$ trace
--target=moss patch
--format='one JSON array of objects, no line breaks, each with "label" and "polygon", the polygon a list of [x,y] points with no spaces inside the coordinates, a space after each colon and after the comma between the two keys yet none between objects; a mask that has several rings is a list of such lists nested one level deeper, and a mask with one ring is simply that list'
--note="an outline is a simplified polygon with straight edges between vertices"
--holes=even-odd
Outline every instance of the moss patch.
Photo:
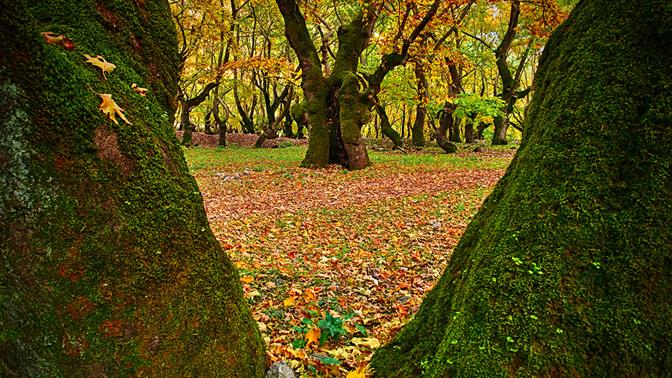
[{"label": "moss patch", "polygon": [[371,363],[380,376],[597,376],[665,375],[672,367],[670,344],[672,320],[672,273],[670,255],[672,240],[672,155],[668,149],[672,139],[672,73],[669,69],[672,53],[665,46],[672,42],[670,34],[660,31],[659,25],[664,23],[664,1],[628,2],[630,1],[583,1],[547,44],[536,81],[538,89],[530,109],[523,142],[508,171],[466,231],[442,277],[417,314],[392,343],[379,350]]},{"label": "moss patch", "polygon": [[[3,166],[2,182],[9,184],[2,197],[2,233],[10,236],[0,244],[3,273],[0,278],[1,374],[22,376],[159,375],[171,370],[177,374],[261,376],[265,370],[263,350],[255,323],[243,298],[237,272],[212,235],[203,211],[201,195],[187,167],[171,127],[179,59],[168,4],[164,1],[79,1],[46,1],[29,6],[24,2],[2,2],[3,11],[10,15],[1,30],[10,37],[3,40],[0,62],[0,90],[9,95],[2,97],[2,146],[12,146],[0,159]],[[111,123],[98,109],[100,93],[110,93],[133,125]],[[48,44],[39,35],[43,30],[66,34],[77,46],[72,51]],[[100,70],[86,63],[83,54],[102,55],[118,67],[104,79]],[[151,89],[146,99],[131,89],[132,82]]]}]

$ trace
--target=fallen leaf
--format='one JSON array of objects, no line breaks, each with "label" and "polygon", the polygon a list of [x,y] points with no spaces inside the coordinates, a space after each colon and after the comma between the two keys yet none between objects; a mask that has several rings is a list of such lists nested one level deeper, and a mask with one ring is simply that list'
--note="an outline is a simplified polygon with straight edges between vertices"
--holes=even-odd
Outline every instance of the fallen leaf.
[{"label": "fallen leaf", "polygon": [[145,97],[148,91],[148,89],[141,87],[139,87],[136,83],[132,83],[131,88],[137,93],[143,97]]},{"label": "fallen leaf", "polygon": [[105,73],[111,73],[117,66],[112,63],[108,62],[103,56],[99,55],[93,57],[87,54],[82,54],[87,58],[87,62],[101,69],[105,80],[107,80]]},{"label": "fallen leaf", "polygon": [[369,338],[353,338],[351,339],[352,343],[358,346],[366,346],[372,349],[374,349],[379,348],[381,344],[379,340],[377,338],[371,337]]},{"label": "fallen leaf", "polygon": [[284,307],[290,307],[295,305],[295,298],[293,297],[287,297],[283,302]]},{"label": "fallen leaf", "polygon": [[248,284],[254,281],[254,278],[251,276],[244,276],[240,278],[241,281]]},{"label": "fallen leaf", "polygon": [[131,124],[126,118],[123,113],[124,109],[118,106],[112,98],[112,94],[99,94],[103,102],[99,106],[99,108],[103,113],[107,115],[109,119],[113,121],[116,124],[118,124],[115,115],[117,115],[125,122],[130,125]]},{"label": "fallen leaf", "polygon": [[62,34],[57,36],[52,32],[43,32],[39,34],[41,34],[45,39],[48,44],[53,44],[60,45],[66,49],[70,50],[74,49],[75,46],[73,41]]},{"label": "fallen leaf", "polygon": [[366,378],[369,371],[368,365],[366,364],[362,364],[354,371],[352,371],[347,374],[346,378]]},{"label": "fallen leaf", "polygon": [[311,343],[318,343],[319,340],[321,335],[321,331],[320,328],[314,328],[314,329],[306,333],[305,339],[307,340],[306,348],[308,348],[309,347]]}]

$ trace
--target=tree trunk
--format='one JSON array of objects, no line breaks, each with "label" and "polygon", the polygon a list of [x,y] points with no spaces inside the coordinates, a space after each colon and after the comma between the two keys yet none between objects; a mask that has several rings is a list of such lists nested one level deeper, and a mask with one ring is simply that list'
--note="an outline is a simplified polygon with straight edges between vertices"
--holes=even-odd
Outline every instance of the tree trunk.
[{"label": "tree trunk", "polygon": [[308,150],[302,163],[303,167],[323,167],[330,163],[338,163],[349,169],[362,169],[370,164],[365,144],[361,135],[361,130],[370,120],[374,97],[380,92],[382,83],[387,73],[406,61],[411,45],[423,31],[437,12],[442,1],[435,0],[408,37],[404,40],[400,50],[393,51],[383,56],[380,64],[372,74],[366,76],[367,86],[361,90],[357,74],[360,57],[368,45],[378,13],[372,3],[364,2],[360,11],[354,14],[351,21],[341,26],[338,31],[338,48],[332,72],[328,77],[324,76],[319,55],[296,0],[275,0],[285,22],[285,35],[298,58],[302,74],[302,84],[310,128],[310,138]]},{"label": "tree trunk", "polygon": [[416,118],[411,131],[413,146],[422,147],[425,145],[424,130],[426,120],[426,116],[428,99],[428,82],[423,67],[417,62],[415,68],[415,73],[418,89],[418,100],[419,102],[416,108]]},{"label": "tree trunk", "polygon": [[484,140],[484,130],[491,126],[488,123],[484,122],[480,122],[478,126],[477,127],[477,139],[480,140]]},{"label": "tree trunk", "polygon": [[290,111],[291,116],[297,125],[297,132],[296,136],[299,140],[304,138],[303,128],[306,127],[308,120],[307,121],[306,102],[301,102],[295,104],[291,106]]},{"label": "tree trunk", "polygon": [[453,114],[456,108],[456,106],[450,103],[445,103],[444,108],[441,112],[441,116],[439,122],[439,127],[435,134],[435,138],[439,147],[443,149],[447,153],[454,153],[458,150],[456,145],[448,140],[446,140],[446,133],[450,130],[452,130],[452,126],[455,121]]},{"label": "tree trunk", "polygon": [[290,138],[294,138],[293,127],[293,121],[292,117],[290,113],[286,113],[283,129],[283,133],[285,137]]},{"label": "tree trunk", "polygon": [[212,114],[212,109],[209,109],[206,113],[204,117],[204,133],[210,135],[214,135],[214,132],[212,128],[212,119],[213,121]]},{"label": "tree trunk", "polygon": [[183,101],[180,97],[179,101],[181,105],[180,119],[180,123],[182,126],[183,133],[182,140],[182,145],[187,146],[191,146],[193,142],[193,135],[194,128],[190,120],[190,112],[191,110],[184,100]]},{"label": "tree trunk", "polygon": [[[170,375],[263,377],[266,358],[260,336],[243,294],[237,271],[211,232],[196,182],[190,175],[171,125],[174,112],[180,59],[168,2],[119,0],[113,2],[1,0],[0,79],[0,240],[0,376],[45,377],[165,376]],[[95,91],[109,93],[132,125],[115,116],[115,123],[98,109],[101,99]],[[118,68],[104,79],[99,70],[83,61],[81,52],[103,55]],[[71,52],[56,44],[47,44],[39,33],[45,31],[66,32],[77,48]],[[130,89],[132,81],[150,89],[150,95],[142,98]]]},{"label": "tree trunk", "polygon": [[465,143],[466,143],[470,144],[475,143],[476,139],[474,128],[474,124],[477,114],[473,114],[468,117],[468,118],[465,123],[464,132],[465,139]]},{"label": "tree trunk", "polygon": [[494,132],[492,142],[493,145],[506,145],[507,143],[506,135],[508,130],[509,122],[506,114],[505,116],[495,117],[494,120]]},{"label": "tree trunk", "polygon": [[197,96],[189,99],[186,98],[186,94],[182,91],[179,92],[178,99],[182,109],[181,114],[181,123],[183,127],[183,137],[182,144],[185,146],[192,146],[192,134],[195,128],[190,119],[190,111],[206,100],[211,90],[218,87],[219,82],[213,82],[206,85]]},{"label": "tree trunk", "polygon": [[452,376],[666,376],[672,369],[672,284],[671,255],[672,237],[672,152],[672,70],[672,24],[668,1],[591,0],[579,2],[569,19],[555,32],[545,48],[535,82],[537,87],[528,113],[522,145],[507,172],[468,227],[439,282],[426,297],[417,314],[390,344],[378,350],[370,363],[379,377]]},{"label": "tree trunk", "polygon": [[403,146],[403,142],[398,132],[393,128],[391,124],[388,116],[385,110],[379,103],[376,107],[376,111],[380,118],[380,124],[383,135],[389,138],[393,142],[394,148],[400,148]]}]

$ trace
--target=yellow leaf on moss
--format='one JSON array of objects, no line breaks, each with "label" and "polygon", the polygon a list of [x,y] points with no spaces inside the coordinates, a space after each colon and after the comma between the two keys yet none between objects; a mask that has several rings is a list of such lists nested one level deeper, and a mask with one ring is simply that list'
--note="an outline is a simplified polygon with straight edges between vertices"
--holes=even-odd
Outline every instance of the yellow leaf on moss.
[{"label": "yellow leaf on moss", "polygon": [[125,122],[130,125],[131,124],[126,118],[123,113],[124,109],[118,106],[112,98],[112,94],[99,94],[103,102],[99,106],[99,108],[103,113],[107,115],[109,119],[113,121],[115,124],[119,124],[116,118],[117,115]]},{"label": "yellow leaf on moss", "polygon": [[87,58],[87,62],[101,69],[104,77],[106,81],[106,73],[111,73],[117,66],[112,63],[108,62],[103,56],[99,55],[93,57],[87,54],[82,54]]},{"label": "yellow leaf on moss", "polygon": [[134,91],[143,97],[145,97],[148,91],[148,89],[141,87],[139,87],[136,83],[132,83],[132,85],[131,86]]}]

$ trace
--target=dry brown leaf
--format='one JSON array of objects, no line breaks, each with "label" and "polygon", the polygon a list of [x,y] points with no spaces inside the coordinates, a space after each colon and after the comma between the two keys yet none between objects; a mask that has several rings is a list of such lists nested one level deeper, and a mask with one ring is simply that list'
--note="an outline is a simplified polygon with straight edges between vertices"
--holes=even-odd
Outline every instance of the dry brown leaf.
[{"label": "dry brown leaf", "polygon": [[87,62],[101,69],[105,80],[107,80],[105,73],[111,73],[117,66],[112,63],[108,62],[103,56],[99,55],[93,57],[87,54],[82,54],[87,58]]},{"label": "dry brown leaf", "polygon": [[139,87],[136,83],[132,83],[131,88],[137,93],[143,97],[145,97],[148,91],[148,89],[141,87]]},{"label": "dry brown leaf", "polygon": [[109,119],[113,121],[116,125],[118,122],[116,119],[116,114],[125,122],[131,126],[131,124],[126,118],[123,113],[124,109],[120,108],[113,99],[111,94],[99,94],[103,102],[99,106],[99,108],[103,113],[107,115]]},{"label": "dry brown leaf", "polygon": [[64,35],[63,34],[56,36],[55,33],[48,31],[50,32],[44,32],[40,33],[44,38],[48,44],[60,45],[68,50],[72,50],[75,46],[72,40],[71,40]]}]

